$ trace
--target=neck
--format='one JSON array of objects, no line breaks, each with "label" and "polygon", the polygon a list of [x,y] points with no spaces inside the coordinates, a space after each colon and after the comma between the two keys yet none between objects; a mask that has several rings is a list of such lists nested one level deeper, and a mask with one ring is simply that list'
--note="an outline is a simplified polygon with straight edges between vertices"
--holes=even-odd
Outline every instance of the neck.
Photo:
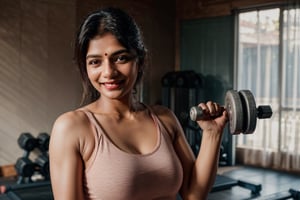
[{"label": "neck", "polygon": [[123,118],[130,118],[136,114],[139,111],[143,110],[144,106],[143,104],[133,98],[129,98],[125,100],[107,100],[105,99],[100,97],[95,103],[95,108],[96,112],[99,111],[99,113],[107,114],[108,115],[115,116],[120,119]]}]

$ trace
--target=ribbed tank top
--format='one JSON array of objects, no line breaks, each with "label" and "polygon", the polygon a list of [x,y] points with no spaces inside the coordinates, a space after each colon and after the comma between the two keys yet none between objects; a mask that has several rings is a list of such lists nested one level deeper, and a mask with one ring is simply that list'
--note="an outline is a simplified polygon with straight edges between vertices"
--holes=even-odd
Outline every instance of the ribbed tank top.
[{"label": "ribbed tank top", "polygon": [[175,200],[182,183],[183,175],[181,164],[174,150],[170,136],[165,129],[156,115],[150,111],[152,117],[156,126],[158,136],[158,140],[155,148],[152,153],[144,154],[133,154],[123,151],[116,146],[105,134],[92,112],[84,111],[95,128],[94,134],[96,143],[94,151],[91,158],[93,162],[85,169],[84,178],[84,185],[85,199],[94,200]]}]

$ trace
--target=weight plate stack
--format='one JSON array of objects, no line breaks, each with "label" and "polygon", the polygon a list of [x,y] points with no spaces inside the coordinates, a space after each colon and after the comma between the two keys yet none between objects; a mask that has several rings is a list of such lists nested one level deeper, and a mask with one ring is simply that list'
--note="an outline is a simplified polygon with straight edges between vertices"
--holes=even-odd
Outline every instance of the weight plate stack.
[{"label": "weight plate stack", "polygon": [[240,90],[239,93],[241,100],[243,109],[244,123],[243,133],[246,134],[251,134],[255,131],[257,120],[257,111],[255,99],[251,91],[247,90]]},{"label": "weight plate stack", "polygon": [[225,99],[225,107],[228,113],[229,118],[230,132],[233,134],[238,134],[243,132],[244,117],[243,114],[242,104],[240,96],[238,92],[234,90],[229,90],[226,92]]}]

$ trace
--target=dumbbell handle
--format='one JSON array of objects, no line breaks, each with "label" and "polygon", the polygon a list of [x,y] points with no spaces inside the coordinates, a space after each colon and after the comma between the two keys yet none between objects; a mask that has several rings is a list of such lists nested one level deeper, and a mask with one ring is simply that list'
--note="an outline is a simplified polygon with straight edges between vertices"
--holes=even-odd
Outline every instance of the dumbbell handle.
[{"label": "dumbbell handle", "polygon": [[[209,115],[205,113],[203,109],[197,106],[193,106],[190,110],[190,119],[193,121],[197,121],[205,118],[209,118],[210,117]],[[220,107],[223,108],[220,112],[216,117],[221,116],[223,111],[224,111],[225,108],[224,107]]]},{"label": "dumbbell handle", "polygon": [[[193,106],[190,110],[190,119],[193,121],[197,121],[205,118],[208,117],[207,114],[204,113],[203,109],[197,106]],[[257,118],[262,119],[269,118],[273,115],[271,107],[267,105],[257,106]],[[221,114],[220,112],[220,114],[219,117]]]}]

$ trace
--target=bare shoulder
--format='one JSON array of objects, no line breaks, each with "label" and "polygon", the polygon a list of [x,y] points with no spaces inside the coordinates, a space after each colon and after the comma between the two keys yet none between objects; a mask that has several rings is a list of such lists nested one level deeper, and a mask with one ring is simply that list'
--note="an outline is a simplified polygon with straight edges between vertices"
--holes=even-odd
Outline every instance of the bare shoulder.
[{"label": "bare shoulder", "polygon": [[150,106],[154,113],[162,120],[168,122],[168,121],[173,122],[173,120],[176,120],[176,117],[172,110],[171,110],[168,108],[164,106],[160,105],[152,105],[154,106]]},{"label": "bare shoulder", "polygon": [[150,106],[154,113],[155,113],[162,123],[172,138],[174,138],[178,133],[181,129],[181,126],[176,116],[172,110],[164,106],[160,105],[152,105],[154,106]]},{"label": "bare shoulder", "polygon": [[75,110],[77,111],[73,111],[67,112],[59,116],[54,123],[53,128],[51,134],[51,139],[57,141],[68,141],[74,144],[79,142],[79,138],[81,137],[82,130],[86,128],[87,127],[89,123],[85,113],[79,110]]},{"label": "bare shoulder", "polygon": [[53,131],[56,131],[61,132],[59,131],[75,130],[80,126],[86,124],[87,120],[86,116],[85,116],[84,112],[83,112],[79,110],[74,110],[76,111],[72,111],[64,113],[57,118],[55,122],[53,127]]}]

